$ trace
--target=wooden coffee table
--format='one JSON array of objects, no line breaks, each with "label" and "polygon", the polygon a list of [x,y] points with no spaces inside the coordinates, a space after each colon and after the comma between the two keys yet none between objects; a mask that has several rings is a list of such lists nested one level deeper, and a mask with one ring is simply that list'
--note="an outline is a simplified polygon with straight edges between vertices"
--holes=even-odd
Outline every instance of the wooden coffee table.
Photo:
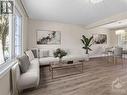
[{"label": "wooden coffee table", "polygon": [[[67,69],[74,68],[80,65],[81,66],[80,70],[81,68],[80,73],[83,73],[83,65],[84,61],[82,60],[78,60],[80,61],[76,61],[71,64],[68,64],[66,60],[66,62],[51,62],[49,68],[50,72],[51,70],[52,80],[54,77],[54,70],[58,69],[62,69],[69,68]],[[65,74],[67,75],[63,75],[66,76],[71,75],[73,74]],[[76,72],[75,74],[77,74]]]}]

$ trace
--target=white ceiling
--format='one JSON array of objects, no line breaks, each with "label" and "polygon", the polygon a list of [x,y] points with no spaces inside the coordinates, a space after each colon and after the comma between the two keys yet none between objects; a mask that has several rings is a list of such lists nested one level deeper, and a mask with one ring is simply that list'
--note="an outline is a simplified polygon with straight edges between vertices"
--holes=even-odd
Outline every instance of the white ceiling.
[{"label": "white ceiling", "polygon": [[52,21],[66,23],[74,24],[87,25],[91,24],[95,22],[111,16],[116,15],[120,13],[126,12],[127,10],[127,0],[105,0],[102,2],[97,4],[93,4],[88,0],[22,0],[24,7],[25,7],[28,14],[31,19],[41,20],[48,21]]}]

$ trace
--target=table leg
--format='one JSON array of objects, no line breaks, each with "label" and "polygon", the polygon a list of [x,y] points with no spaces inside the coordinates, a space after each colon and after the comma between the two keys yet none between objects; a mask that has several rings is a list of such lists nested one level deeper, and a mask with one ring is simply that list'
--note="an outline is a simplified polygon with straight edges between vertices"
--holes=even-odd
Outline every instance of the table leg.
[{"label": "table leg", "polygon": [[49,71],[51,71],[51,67],[49,65]]},{"label": "table leg", "polygon": [[117,57],[113,56],[114,60],[113,58],[113,63],[116,64],[117,60],[116,62],[116,58]]},{"label": "table leg", "polygon": [[51,71],[52,73],[52,80],[53,78],[53,67]]},{"label": "table leg", "polygon": [[82,63],[82,74],[83,72],[83,61]]}]

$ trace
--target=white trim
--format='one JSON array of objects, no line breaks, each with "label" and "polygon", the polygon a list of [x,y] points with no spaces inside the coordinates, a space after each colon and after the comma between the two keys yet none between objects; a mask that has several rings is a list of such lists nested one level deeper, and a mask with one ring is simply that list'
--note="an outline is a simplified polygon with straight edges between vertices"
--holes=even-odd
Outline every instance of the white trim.
[{"label": "white trim", "polygon": [[120,14],[112,16],[109,17],[96,22],[84,27],[85,29],[89,29],[98,27],[104,25],[118,21],[122,20],[127,18],[127,12],[125,12]]},{"label": "white trim", "polygon": [[11,68],[17,61],[11,61],[13,62],[8,62],[1,65],[0,68],[0,79],[6,75],[7,73],[8,72],[9,72]]},{"label": "white trim", "polygon": [[[15,10],[14,19],[17,14],[19,16],[21,21],[20,20],[21,26],[20,27],[21,31],[20,29],[20,34],[21,38],[20,36],[21,40],[20,38],[21,44],[21,56],[23,53],[23,27],[22,22],[23,24],[22,15],[18,8],[15,7]],[[14,32],[15,30],[15,26],[16,28],[15,24],[16,23],[12,23],[14,24]],[[15,32],[13,36],[15,37]],[[15,22],[15,18],[14,21]],[[15,43],[13,44],[15,45]],[[15,41],[15,38],[14,39]],[[14,46],[14,47],[15,47],[16,46]],[[14,50],[15,52],[15,49]],[[15,54],[15,53],[14,52],[14,54]],[[14,55],[14,57],[15,57],[15,56]]]}]

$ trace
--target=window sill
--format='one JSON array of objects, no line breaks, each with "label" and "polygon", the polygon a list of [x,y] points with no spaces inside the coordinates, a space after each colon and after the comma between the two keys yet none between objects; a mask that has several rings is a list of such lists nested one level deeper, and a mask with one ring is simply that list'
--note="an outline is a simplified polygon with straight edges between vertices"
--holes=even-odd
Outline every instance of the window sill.
[{"label": "window sill", "polygon": [[9,62],[7,62],[5,63],[0,65],[0,79],[6,74],[15,63],[17,61],[13,60]]}]

